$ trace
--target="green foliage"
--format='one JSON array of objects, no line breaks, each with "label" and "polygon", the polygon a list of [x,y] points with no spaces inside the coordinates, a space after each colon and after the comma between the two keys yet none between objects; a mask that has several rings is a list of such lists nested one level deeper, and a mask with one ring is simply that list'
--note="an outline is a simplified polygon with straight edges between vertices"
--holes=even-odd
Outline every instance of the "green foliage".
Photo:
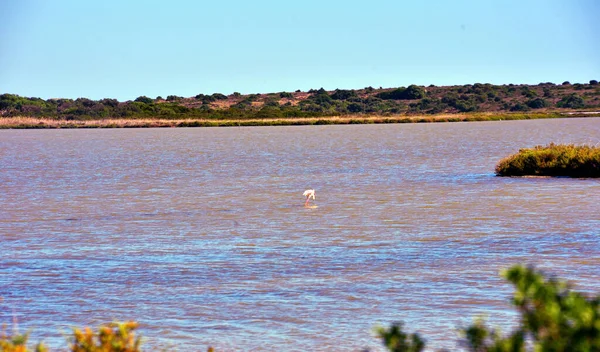
[{"label": "green foliage", "polygon": [[148,104],[152,104],[154,101],[150,98],[146,96],[141,96],[135,99],[136,102],[140,102]]},{"label": "green foliage", "polygon": [[521,111],[528,111],[529,109],[530,108],[526,105],[521,103],[517,103],[510,107],[510,111],[516,112]]},{"label": "green foliage", "polygon": [[596,80],[590,80],[589,83],[591,85],[598,85],[598,81]]},{"label": "green foliage", "polygon": [[402,323],[395,323],[388,329],[382,328],[378,328],[376,332],[390,352],[419,352],[423,350],[425,346],[425,343],[418,334],[407,334],[402,331]]},{"label": "green foliage", "polygon": [[[165,100],[160,97],[153,99],[142,95],[133,101],[120,102],[114,99],[91,100],[86,98],[70,99],[49,99],[31,98],[10,94],[0,94],[0,116],[5,117],[17,116],[52,119],[66,121],[76,120],[135,119],[211,119],[216,120],[253,118],[264,115],[267,111],[259,112],[263,106],[277,108],[281,111],[267,110],[272,116],[295,117],[325,116],[352,114],[364,114],[386,116],[394,114],[423,114],[488,112],[522,112],[534,109],[557,107],[564,109],[594,108],[600,106],[600,88],[591,81],[589,85],[559,86],[549,83],[541,83],[535,86],[513,85],[498,86],[480,83],[450,87],[430,86],[427,91],[422,87],[414,85],[383,91],[381,87],[377,90],[369,86],[359,91],[337,89],[330,94],[323,88],[310,90],[308,97],[285,92],[266,94],[251,94],[244,96],[237,92],[228,97],[220,93],[196,95],[194,100],[172,95]],[[294,100],[293,104],[286,101],[284,109],[278,106],[281,98]],[[216,105],[217,100],[224,102]],[[586,88],[578,91],[577,87]]]},{"label": "green foliage", "polygon": [[522,95],[528,98],[532,98],[538,95],[528,87],[526,86],[521,89],[521,95]]},{"label": "green foliage", "polygon": [[215,100],[226,100],[229,98],[225,95],[220,93],[213,93],[212,96]]},{"label": "green foliage", "polygon": [[537,109],[546,107],[549,105],[548,104],[545,99],[540,98],[536,98],[528,101],[526,103],[527,106],[533,109]]},{"label": "green foliage", "polygon": [[168,95],[166,99],[168,101],[178,101],[182,99],[182,97],[174,95]]},{"label": "green foliage", "polygon": [[424,88],[415,85],[411,85],[406,88],[400,88],[387,92],[383,92],[376,95],[378,98],[386,100],[404,100],[421,99],[425,97],[426,93]]},{"label": "green foliage", "polygon": [[556,105],[557,107],[566,108],[571,108],[575,109],[579,108],[583,108],[585,105],[583,98],[575,94],[570,95],[562,98]]},{"label": "green foliage", "polygon": [[547,146],[537,146],[531,149],[526,148],[521,150],[517,153],[501,160],[496,166],[495,171],[498,176],[559,176],[582,177],[600,177],[600,147],[567,145],[555,144],[552,143]]},{"label": "green foliage", "polygon": [[332,95],[331,93],[331,98],[335,100],[347,100],[349,99],[358,97],[358,96],[354,90],[342,90],[336,89],[334,93]]},{"label": "green foliage", "polygon": [[485,325],[483,320],[478,319],[473,325],[463,330],[465,339],[464,344],[468,347],[469,351],[476,352],[512,352],[525,351],[525,338],[522,331],[518,330],[508,337],[503,337],[499,331],[492,330],[488,330]]},{"label": "green foliage", "polygon": [[[600,351],[600,296],[590,298],[571,290],[567,284],[552,278],[548,279],[533,268],[516,265],[502,274],[516,288],[512,301],[521,316],[520,323],[509,335],[503,335],[499,330],[489,329],[482,319],[478,319],[470,326],[462,330],[464,339],[461,343],[471,352],[513,352],[538,351],[561,352],[572,351],[577,352]],[[402,325],[395,323],[388,329],[377,329],[378,335],[389,351],[420,351],[424,349],[425,343],[418,334],[408,335],[402,331]]]},{"label": "green foliage", "polygon": [[516,290],[513,297],[513,303],[521,316],[521,325],[508,336],[503,338],[499,332],[489,331],[480,320],[464,331],[470,351],[526,351],[526,340],[530,340],[532,351],[600,351],[600,297],[588,299],[579,293],[572,291],[566,283],[553,279],[547,279],[540,273],[531,268],[520,266],[515,266],[504,273],[504,277],[515,286]]}]

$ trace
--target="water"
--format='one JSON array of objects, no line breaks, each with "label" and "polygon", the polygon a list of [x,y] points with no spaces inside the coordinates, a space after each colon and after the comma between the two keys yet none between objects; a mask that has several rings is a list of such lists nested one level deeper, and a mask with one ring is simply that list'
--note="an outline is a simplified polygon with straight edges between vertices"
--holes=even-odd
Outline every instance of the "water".
[{"label": "water", "polygon": [[[432,348],[459,349],[457,329],[471,323],[473,318],[486,313],[491,324],[509,329],[517,318],[509,303],[512,287],[499,277],[499,271],[517,263],[526,263],[573,282],[577,290],[597,294],[600,290],[600,187],[599,180],[558,178],[500,178],[493,175],[495,163],[522,147],[551,143],[600,143],[600,124],[597,119],[575,119],[428,124],[171,129],[53,130],[0,130],[0,322],[12,327],[15,319],[21,332],[31,330],[31,341],[43,340],[55,350],[64,350],[69,329],[131,318],[140,322],[145,349],[202,350],[211,345],[219,351],[338,351],[383,350],[372,328],[404,320],[409,331],[418,331]],[[303,208],[303,190],[315,187],[317,208]]]}]

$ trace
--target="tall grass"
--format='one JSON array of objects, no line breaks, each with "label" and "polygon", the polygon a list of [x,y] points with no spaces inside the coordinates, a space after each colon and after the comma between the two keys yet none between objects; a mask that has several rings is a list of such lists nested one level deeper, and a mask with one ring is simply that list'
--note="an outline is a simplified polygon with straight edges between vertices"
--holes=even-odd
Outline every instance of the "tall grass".
[{"label": "tall grass", "polygon": [[202,119],[198,118],[176,119],[150,118],[123,119],[111,118],[92,120],[64,120],[23,116],[11,117],[0,117],[0,129],[31,129],[46,128],[50,129],[63,128],[135,128],[158,127],[217,127],[305,125],[344,124],[375,124],[408,123],[457,122],[510,120],[559,118],[567,116],[556,113],[459,113],[457,114],[422,115],[392,115],[388,116],[374,115],[355,115],[308,117],[269,118],[215,119]]},{"label": "tall grass", "polygon": [[561,176],[576,177],[580,178],[584,177],[595,178],[600,177],[600,147],[590,146],[586,145],[578,146],[571,144],[556,144],[552,143],[546,146],[537,146],[533,148],[528,148],[520,149],[519,152],[501,160],[496,166],[495,171],[498,176]]}]

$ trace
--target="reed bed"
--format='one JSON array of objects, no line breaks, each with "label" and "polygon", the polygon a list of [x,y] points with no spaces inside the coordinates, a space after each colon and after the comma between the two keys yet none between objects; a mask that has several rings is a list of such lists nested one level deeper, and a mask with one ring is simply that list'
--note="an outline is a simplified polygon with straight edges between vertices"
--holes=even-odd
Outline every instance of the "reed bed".
[{"label": "reed bed", "polygon": [[579,146],[571,144],[554,144],[552,143],[546,146],[537,146],[533,148],[528,148],[520,149],[519,152],[501,160],[496,166],[495,171],[498,176],[559,176],[583,178],[596,178],[600,177],[600,147],[595,146],[583,145]]},{"label": "reed bed", "polygon": [[268,126],[301,125],[350,124],[372,124],[454,122],[485,121],[534,119],[567,117],[559,113],[466,113],[464,114],[413,115],[378,116],[366,115],[332,116],[301,118],[272,118],[250,119],[167,119],[155,118],[135,119],[113,118],[94,120],[64,120],[23,116],[11,117],[0,117],[0,129],[35,129],[44,128],[48,129],[67,128],[141,128],[164,127],[218,127],[241,126]]}]

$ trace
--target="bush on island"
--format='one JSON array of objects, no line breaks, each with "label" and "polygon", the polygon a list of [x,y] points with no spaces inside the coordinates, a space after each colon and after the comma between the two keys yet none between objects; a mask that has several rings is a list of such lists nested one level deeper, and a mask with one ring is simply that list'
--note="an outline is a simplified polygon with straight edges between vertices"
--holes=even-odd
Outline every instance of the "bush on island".
[{"label": "bush on island", "polygon": [[586,177],[595,178],[600,177],[600,147],[557,144],[552,143],[546,146],[537,146],[533,148],[524,148],[519,150],[519,152],[503,159],[496,166],[495,171],[498,176],[551,176]]}]

